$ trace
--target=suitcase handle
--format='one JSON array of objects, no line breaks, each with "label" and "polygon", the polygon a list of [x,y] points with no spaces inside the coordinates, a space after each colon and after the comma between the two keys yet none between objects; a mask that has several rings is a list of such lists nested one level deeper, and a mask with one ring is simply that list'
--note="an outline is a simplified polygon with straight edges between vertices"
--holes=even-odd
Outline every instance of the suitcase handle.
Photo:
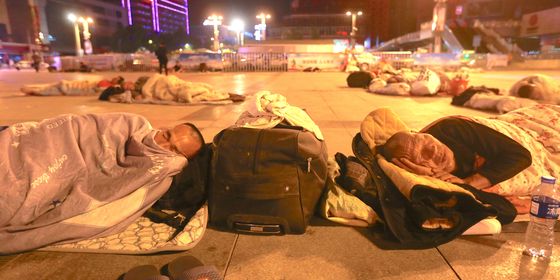
[{"label": "suitcase handle", "polygon": [[282,229],[281,225],[270,225],[258,224],[248,223],[234,222],[233,227],[236,231],[248,233],[265,234],[280,234],[282,233]]}]

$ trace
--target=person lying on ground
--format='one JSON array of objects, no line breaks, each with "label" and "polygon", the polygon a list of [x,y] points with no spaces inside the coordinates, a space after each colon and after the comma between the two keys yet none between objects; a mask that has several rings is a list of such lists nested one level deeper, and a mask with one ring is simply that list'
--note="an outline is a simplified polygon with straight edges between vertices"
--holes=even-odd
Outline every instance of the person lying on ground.
[{"label": "person lying on ground", "polygon": [[510,201],[523,213],[528,213],[529,200],[523,201],[516,200],[513,196],[528,196],[533,188],[537,186],[541,175],[560,176],[560,106],[541,104],[507,113],[490,119],[459,116],[444,117],[432,123],[418,132],[403,131],[395,133],[379,149],[381,155],[401,168],[419,175],[426,175],[454,183],[465,183],[479,189],[511,197]]},{"label": "person lying on ground", "polygon": [[471,86],[466,89],[460,94],[452,98],[451,104],[453,105],[476,109],[492,111],[497,112],[501,114],[521,108],[529,107],[539,103],[532,99],[507,95],[504,95],[500,89],[496,88],[488,88],[484,86],[476,86],[478,87]]},{"label": "person lying on ground", "polygon": [[24,251],[62,242],[72,242],[95,237],[105,236],[122,231],[144,212],[169,189],[173,176],[179,172],[203,148],[204,140],[199,130],[193,124],[187,123],[164,129],[154,129],[145,117],[127,113],[109,113],[79,115],[67,114],[37,122],[29,122],[14,124],[0,131],[0,149],[6,152],[0,154],[0,176],[7,186],[0,195],[0,254]]},{"label": "person lying on ground", "polygon": [[100,80],[96,79],[86,80],[61,80],[60,82],[43,84],[36,84],[24,85],[20,90],[27,95],[52,96],[59,95],[71,96],[94,95],[112,86],[118,86],[123,84],[125,78],[118,76],[111,79],[106,79]]},{"label": "person lying on ground", "polygon": [[129,103],[145,103],[158,104],[181,105],[193,103],[226,104],[245,100],[244,96],[230,93],[215,88],[210,84],[199,82],[192,82],[183,80],[174,75],[168,75],[155,74],[150,77],[140,77],[133,85],[131,82],[129,87],[126,81],[122,87],[106,89],[112,91],[110,95],[103,95],[103,99],[101,95],[100,100],[107,100],[112,102]]},{"label": "person lying on ground", "polygon": [[509,92],[511,96],[533,99],[543,103],[560,105],[560,83],[552,77],[546,75],[540,74],[536,74],[534,75],[528,76],[522,79],[517,82],[511,87]]}]

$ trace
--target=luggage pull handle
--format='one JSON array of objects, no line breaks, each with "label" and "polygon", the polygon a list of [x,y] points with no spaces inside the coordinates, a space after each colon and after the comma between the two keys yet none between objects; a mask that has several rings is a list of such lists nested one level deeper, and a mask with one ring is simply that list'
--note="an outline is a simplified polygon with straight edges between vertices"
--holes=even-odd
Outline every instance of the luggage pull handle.
[{"label": "luggage pull handle", "polygon": [[311,171],[311,163],[312,159],[313,158],[309,157],[307,159],[307,173],[310,173]]}]

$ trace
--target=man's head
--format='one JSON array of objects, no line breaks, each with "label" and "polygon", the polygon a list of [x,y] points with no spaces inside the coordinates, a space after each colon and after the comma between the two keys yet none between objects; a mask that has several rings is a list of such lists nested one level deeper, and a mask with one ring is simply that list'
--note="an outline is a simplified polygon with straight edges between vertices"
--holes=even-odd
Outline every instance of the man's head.
[{"label": "man's head", "polygon": [[165,149],[184,156],[189,159],[191,159],[199,153],[203,147],[205,143],[204,139],[200,131],[192,123],[183,123],[169,129],[163,129],[157,132],[155,138],[156,143]]},{"label": "man's head", "polygon": [[519,97],[526,98],[530,98],[534,95],[535,89],[536,89],[535,84],[529,83],[527,84],[525,84],[519,87],[518,93]]},{"label": "man's head", "polygon": [[[429,175],[430,172],[440,171],[444,171],[450,173],[455,170],[455,160],[453,152],[444,144],[430,134],[402,131],[396,133],[388,139],[386,143],[379,149],[381,154],[388,160],[410,171],[417,173],[425,173],[423,175]],[[415,169],[408,166],[402,166],[403,161],[417,166],[425,167],[426,169],[421,168]],[[426,170],[426,172],[415,172],[418,170]]]},{"label": "man's head", "polygon": [[112,78],[110,82],[115,85],[117,84],[121,84],[125,81],[123,77],[121,76],[117,76],[113,78]]}]

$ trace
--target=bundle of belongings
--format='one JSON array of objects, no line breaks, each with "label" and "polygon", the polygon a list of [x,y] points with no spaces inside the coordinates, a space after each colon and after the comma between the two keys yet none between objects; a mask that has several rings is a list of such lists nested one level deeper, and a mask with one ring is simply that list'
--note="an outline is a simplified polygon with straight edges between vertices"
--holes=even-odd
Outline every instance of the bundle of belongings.
[{"label": "bundle of belongings", "polygon": [[215,136],[212,145],[212,157],[209,196],[210,224],[217,227],[242,232],[265,234],[299,234],[304,233],[324,189],[327,172],[327,149],[320,129],[303,109],[290,105],[284,96],[266,91],[260,91],[250,101],[247,109],[232,126],[223,130]]},{"label": "bundle of belongings", "polygon": [[477,118],[475,120],[517,141],[529,150],[532,156],[532,165],[513,177],[491,188],[488,192],[479,190],[465,184],[454,184],[431,177],[414,174],[405,170],[386,160],[376,151],[376,147],[384,143],[390,136],[399,131],[410,130],[390,109],[382,108],[372,111],[361,124],[361,131],[353,140],[352,147],[355,157],[347,157],[339,153],[335,156],[336,162],[332,162],[327,185],[329,189],[325,194],[321,208],[322,215],[329,220],[355,226],[373,226],[374,237],[373,241],[382,248],[429,248],[448,242],[462,234],[492,234],[501,232],[501,225],[511,223],[517,216],[517,209],[510,201],[516,199],[528,200],[532,187],[536,186],[543,169],[555,175],[560,173],[560,159],[557,155],[560,151],[560,130],[553,120],[560,116],[560,110],[556,107],[547,107],[541,105],[518,111],[489,119]]},{"label": "bundle of belongings", "polygon": [[229,103],[244,101],[245,96],[225,92],[217,89],[206,83],[185,81],[173,75],[168,75],[155,74],[150,77],[140,77],[132,84],[122,87],[108,88],[99,97],[100,100],[107,100],[111,102],[124,103],[156,104],[171,105],[202,104],[231,104]]},{"label": "bundle of belongings", "polygon": [[386,95],[407,96],[424,96],[447,95],[456,95],[459,90],[464,89],[466,83],[468,83],[468,78],[463,78],[460,73],[458,78],[451,79],[443,72],[424,68],[417,76],[408,69],[395,70],[394,68],[377,68],[376,71],[363,71],[350,73],[346,80],[349,87],[367,88],[369,92]]},{"label": "bundle of belongings", "polygon": [[447,93],[450,81],[445,73],[438,71],[438,72],[425,68],[416,76],[407,71],[401,71],[398,73],[384,73],[373,79],[368,87],[368,91],[374,93],[386,95],[409,96],[433,96],[439,93]]},{"label": "bundle of belongings", "polygon": [[[186,158],[162,148],[153,139],[157,132],[144,117],[123,113],[108,114],[64,115],[39,122],[18,123],[0,131],[0,148],[5,152],[0,154],[0,161],[5,165],[0,171],[0,177],[11,184],[0,195],[0,255],[42,248],[46,250],[131,254],[151,253],[170,250],[186,250],[196,245],[205,231],[207,218],[207,208],[198,194],[183,200],[192,202],[189,209],[174,209],[182,211],[184,218],[180,230],[165,223],[159,223],[142,216],[155,202],[159,209],[168,208],[165,202],[156,203],[167,192],[171,185],[184,185],[185,181],[180,178],[173,182],[173,175],[189,172]],[[37,153],[37,147],[41,149],[42,153]]]}]

